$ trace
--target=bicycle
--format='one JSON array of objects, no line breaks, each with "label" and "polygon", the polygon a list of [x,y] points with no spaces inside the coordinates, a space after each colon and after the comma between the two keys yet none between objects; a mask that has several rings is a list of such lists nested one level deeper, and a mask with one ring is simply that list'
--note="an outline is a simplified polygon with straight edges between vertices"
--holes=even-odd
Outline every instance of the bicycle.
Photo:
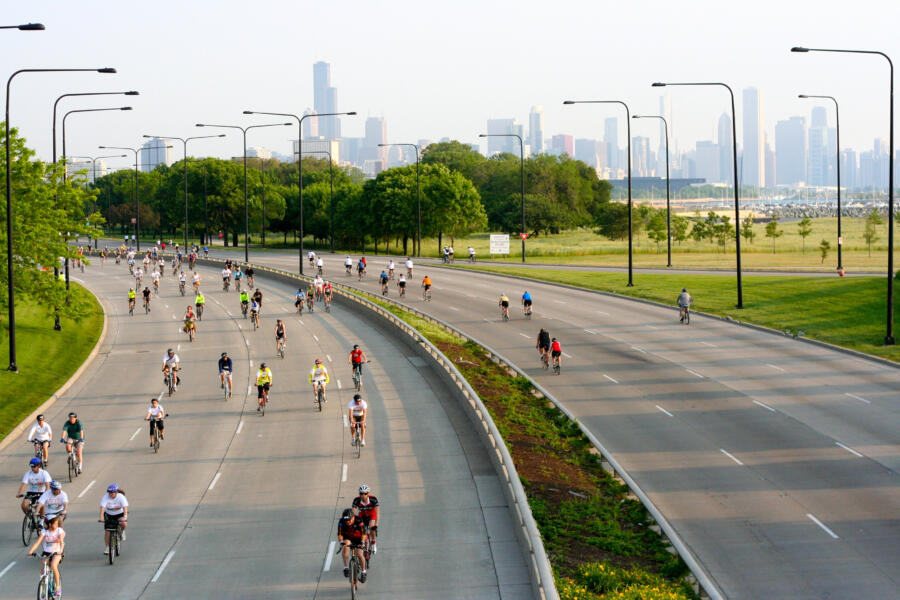
[{"label": "bicycle", "polygon": [[404,297],[405,295],[405,291],[406,287],[405,285],[403,286],[399,286],[399,297]]},{"label": "bicycle", "polygon": [[[360,549],[364,549],[362,545],[352,544],[348,547],[350,548],[349,572],[349,578],[351,589],[351,599],[354,600],[357,598],[357,588],[359,581],[359,577],[362,572],[362,567],[358,557],[354,550]],[[335,554],[340,554],[344,550],[341,546]]]},{"label": "bicycle", "polygon": [[248,303],[242,301],[241,306],[241,310],[243,318],[246,319],[248,318]]},{"label": "bicycle", "polygon": [[533,312],[533,309],[531,305],[528,306],[524,308],[524,317],[526,320],[530,320],[532,316]]},{"label": "bicycle", "polygon": [[176,390],[177,382],[177,375],[173,376],[172,370],[168,368],[165,378],[166,383],[169,397],[170,395],[171,397]]},{"label": "bicycle", "polygon": [[382,282],[381,287],[381,292],[383,296],[387,296],[388,294],[388,284],[387,280],[386,280]]},{"label": "bicycle", "polygon": [[226,403],[228,399],[232,394],[229,388],[229,383],[231,383],[231,371],[222,371],[226,374],[223,381],[221,375],[219,377],[222,390],[223,390],[223,398]]},{"label": "bicycle", "polygon": [[[259,400],[259,407],[261,416],[265,416],[265,410],[268,400],[268,395],[269,391],[264,387],[262,391],[262,396]],[[268,385],[271,386],[271,384]]]},{"label": "bicycle", "polygon": [[281,359],[284,359],[285,355],[286,340],[282,339],[280,339],[278,344],[277,351]]},{"label": "bicycle", "polygon": [[345,273],[348,277],[352,275],[352,269],[351,265],[345,265]]},{"label": "bicycle", "polygon": [[[37,600],[52,600],[60,596],[53,595],[57,588],[57,583],[52,569],[50,565],[51,560],[58,554],[55,552],[46,557],[39,557],[43,562],[43,567],[37,589]],[[60,565],[63,559],[61,556]],[[34,556],[38,556],[36,551]]]},{"label": "bicycle", "polygon": [[352,377],[355,389],[360,392],[362,386],[361,379],[362,363],[358,363],[353,366],[353,373]]},{"label": "bicycle", "polygon": [[431,292],[430,288],[428,288],[423,290],[423,301],[427,302],[431,300]]},{"label": "bicycle", "polygon": [[145,314],[149,314],[150,310],[150,304],[149,299],[144,299],[143,305],[145,310]]},{"label": "bicycle", "polygon": [[362,438],[361,431],[363,422],[355,422],[354,433],[352,443],[356,450],[356,456],[358,460],[361,456]]},{"label": "bicycle", "polygon": [[549,353],[547,352],[541,352],[541,360],[544,371],[549,369]]},{"label": "bicycle", "polygon": [[[39,440],[35,439],[29,442],[34,445],[34,457],[39,458],[42,463],[42,468],[46,468],[49,462],[44,456],[43,446],[43,442]],[[48,450],[49,453],[49,447]]]},{"label": "bicycle", "polygon": [[202,304],[198,304],[200,305],[196,305],[196,309],[197,319],[198,321],[202,320],[203,309],[204,305]]},{"label": "bicycle", "polygon": [[500,310],[501,320],[506,321],[510,320],[509,319],[508,309],[505,307],[500,307]]},{"label": "bicycle", "polygon": [[258,315],[258,311],[254,311],[251,316],[251,320],[253,327],[253,331],[256,331],[258,329],[259,325]]},{"label": "bicycle", "polygon": [[27,548],[33,537],[39,535],[42,525],[40,521],[40,517],[37,512],[37,503],[38,497],[34,497],[30,503],[29,510],[23,517],[21,535],[23,543]]},{"label": "bicycle", "polygon": [[179,291],[181,296],[185,296],[185,284],[184,282],[180,282],[179,285]]},{"label": "bicycle", "polygon": [[314,311],[314,297],[313,295],[307,294],[307,309],[309,313],[313,313]]},{"label": "bicycle", "polygon": [[688,305],[682,307],[681,314],[681,318],[680,322],[685,325],[689,325],[690,321],[690,306]]},{"label": "bicycle", "polygon": [[154,293],[157,296],[159,296],[159,280],[156,279],[153,281]]},{"label": "bicycle", "polygon": [[110,565],[114,564],[115,557],[120,555],[121,536],[122,532],[121,527],[117,519],[115,527],[109,527],[109,523],[105,525],[105,531],[109,531],[109,550],[108,559]]},{"label": "bicycle", "polygon": [[133,316],[134,312],[134,308],[135,302],[132,300],[130,300],[129,303],[129,309],[128,309],[130,317],[131,316]]},{"label": "bicycle", "polygon": [[224,279],[226,280],[223,280],[223,290],[224,292],[228,292],[230,284],[230,282],[228,279]]},{"label": "bicycle", "polygon": [[[84,442],[72,440],[70,448],[67,452],[67,461],[69,482],[71,483],[80,473],[78,466],[78,462],[76,452],[76,444]],[[62,439],[61,442],[66,443],[66,439]]]},{"label": "bicycle", "polygon": [[326,296],[325,296],[324,302],[325,308],[326,313],[330,314],[331,310],[331,308],[332,300],[330,295]]},{"label": "bicycle", "polygon": [[560,357],[558,356],[554,356],[553,359],[553,371],[555,375],[559,375],[560,373]]},{"label": "bicycle", "polygon": [[318,411],[321,412],[323,409],[324,404],[326,400],[325,393],[325,389],[324,384],[320,383],[315,387],[317,387],[315,397],[316,406]]},{"label": "bicycle", "polygon": [[318,268],[317,266],[317,275],[322,276],[323,276],[323,267],[319,266]]},{"label": "bicycle", "polygon": [[154,453],[158,453],[160,445],[160,439],[159,430],[155,423],[159,423],[159,418],[151,418],[150,423],[152,442]]}]

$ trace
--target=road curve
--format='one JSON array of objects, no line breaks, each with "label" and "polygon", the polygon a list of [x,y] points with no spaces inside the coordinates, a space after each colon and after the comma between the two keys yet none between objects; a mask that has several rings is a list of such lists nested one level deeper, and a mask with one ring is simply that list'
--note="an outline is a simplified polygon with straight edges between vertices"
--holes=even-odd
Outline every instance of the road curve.
[{"label": "road curve", "polygon": [[[109,334],[94,364],[47,413],[50,424],[58,429],[69,410],[76,410],[87,429],[84,475],[63,486],[70,496],[66,558],[62,568],[65,598],[345,598],[348,592],[338,556],[329,553],[338,514],[350,502],[359,483],[368,483],[383,505],[378,551],[364,590],[365,598],[533,598],[525,561],[514,536],[506,502],[487,455],[458,404],[433,371],[393,334],[341,306],[297,319],[290,302],[293,291],[284,284],[258,279],[264,295],[263,328],[253,332],[241,317],[236,292],[223,293],[215,270],[201,269],[208,306],[194,344],[178,331],[180,316],[192,299],[179,297],[174,279],[168,273],[150,314],[127,315],[126,292],[132,281],[125,266],[97,263],[79,278],[100,298],[109,319]],[[37,580],[38,560],[26,557],[19,533],[22,515],[13,496],[32,450],[24,441],[0,452],[0,482],[10,495],[0,508],[0,599],[32,596]],[[345,353],[358,342],[373,360],[364,376],[364,395],[371,407],[369,443],[357,460],[341,415],[353,392]],[[96,521],[100,496],[112,480],[124,487],[131,504],[128,537],[119,560],[111,567],[102,554],[102,528]],[[161,401],[170,414],[160,454],[151,453],[143,418],[149,398],[164,392],[160,368],[163,351],[177,347],[185,370],[181,388]],[[325,412],[315,413],[306,376],[315,356],[325,359],[333,378]],[[269,409],[263,418],[255,412],[255,390],[247,388],[262,360],[272,368],[275,380]],[[217,383],[215,361],[227,349],[235,360],[234,396],[225,402]],[[286,319],[288,334],[287,358],[275,358],[272,330],[276,316]],[[64,462],[58,442],[51,455],[50,473],[60,479]]]}]

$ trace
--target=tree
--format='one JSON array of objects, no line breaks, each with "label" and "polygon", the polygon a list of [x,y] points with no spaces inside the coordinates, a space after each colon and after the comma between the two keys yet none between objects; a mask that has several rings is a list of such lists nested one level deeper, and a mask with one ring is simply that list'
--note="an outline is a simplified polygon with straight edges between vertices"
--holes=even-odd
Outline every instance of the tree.
[{"label": "tree", "polygon": [[660,253],[660,242],[667,240],[667,232],[665,212],[660,210],[661,211],[654,211],[653,215],[650,217],[647,228],[648,230],[648,236],[656,243],[657,249],[657,253]]},{"label": "tree", "polygon": [[757,235],[753,229],[754,220],[752,216],[748,216],[741,222],[741,235],[747,242],[752,244],[753,240]]},{"label": "tree", "polygon": [[778,219],[777,215],[773,215],[772,220],[766,225],[765,230],[765,236],[771,238],[773,242],[773,255],[775,252],[775,245],[776,239],[780,237],[784,234],[783,230],[778,229]]},{"label": "tree", "polygon": [[868,247],[868,255],[871,257],[872,244],[879,240],[876,227],[884,223],[876,209],[873,209],[867,217],[865,228],[863,235]]},{"label": "tree", "polygon": [[599,211],[597,220],[598,232],[611,240],[619,240],[626,239],[628,235],[628,205],[623,203],[615,202],[609,202]]},{"label": "tree", "polygon": [[690,237],[696,242],[700,242],[708,236],[706,230],[707,228],[705,222],[701,216],[699,211],[695,211],[694,218],[694,225],[690,233]]},{"label": "tree", "polygon": [[820,243],[819,248],[821,256],[821,263],[823,264],[831,248],[830,242],[824,239]]},{"label": "tree", "polygon": [[680,244],[686,240],[688,236],[688,229],[691,222],[686,218],[679,215],[673,215],[671,221],[672,237],[673,235],[674,240]]},{"label": "tree", "polygon": [[724,216],[719,218],[714,227],[715,237],[718,243],[723,248],[723,253],[727,252],[727,243],[736,238],[734,228],[730,223],[730,217]]},{"label": "tree", "polygon": [[805,238],[809,236],[812,232],[812,220],[808,217],[804,217],[798,224],[798,233],[801,237],[802,241],[802,253],[805,254]]}]

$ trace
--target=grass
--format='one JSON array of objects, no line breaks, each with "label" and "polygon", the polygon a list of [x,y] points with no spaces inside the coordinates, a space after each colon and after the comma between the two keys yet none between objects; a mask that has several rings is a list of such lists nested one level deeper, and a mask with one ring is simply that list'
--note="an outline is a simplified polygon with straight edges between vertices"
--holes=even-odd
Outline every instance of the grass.
[{"label": "grass", "polygon": [[[72,301],[90,306],[88,315],[79,322],[63,320],[61,332],[53,331],[53,317],[29,303],[21,300],[16,304],[16,330],[18,374],[0,370],[0,384],[3,390],[3,401],[0,405],[0,441],[20,422],[51,396],[55,391],[67,381],[89,355],[101,333],[103,322],[102,310],[95,297],[84,288],[72,282],[71,287]],[[8,323],[4,320],[3,327],[0,331],[0,364],[9,365],[9,342]]]},{"label": "grass", "polygon": [[[639,274],[634,277],[634,287],[628,287],[625,274],[494,266],[478,266],[477,270],[514,275],[647,299],[673,306],[681,287],[687,287],[694,299],[693,309],[793,333],[804,331],[804,336],[900,362],[900,346],[884,346],[886,310],[886,281],[884,277],[821,278],[778,276],[756,276],[743,278],[744,309],[734,309],[736,298],[736,277],[720,275]],[[894,294],[894,313],[900,315],[900,294]],[[541,299],[535,298],[536,306]]]},{"label": "grass", "polygon": [[535,396],[530,382],[523,377],[511,376],[507,371],[491,361],[482,348],[373,295],[360,293],[414,327],[449,357],[483,400],[502,435],[514,461],[555,573],[562,600],[603,599],[685,600],[696,597],[684,579],[687,569],[680,557],[667,551],[663,539],[648,526],[649,518],[643,504],[628,496],[627,487],[610,476],[577,425],[546,400]]}]

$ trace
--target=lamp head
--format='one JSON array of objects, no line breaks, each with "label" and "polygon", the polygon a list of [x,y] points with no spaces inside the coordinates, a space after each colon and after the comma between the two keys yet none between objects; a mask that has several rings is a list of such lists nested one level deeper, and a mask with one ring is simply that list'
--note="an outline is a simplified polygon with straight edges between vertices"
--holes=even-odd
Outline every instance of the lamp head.
[{"label": "lamp head", "polygon": [[575,104],[575,101],[571,100],[564,100],[563,103],[565,105],[571,105]]},{"label": "lamp head", "polygon": [[194,126],[198,127],[203,127],[206,125],[199,123]]},{"label": "lamp head", "polygon": [[479,134],[478,137],[481,138],[487,137],[487,135],[485,134]]},{"label": "lamp head", "polygon": [[386,144],[384,144],[380,143],[376,146],[380,147],[384,147],[388,145]]},{"label": "lamp head", "polygon": [[666,85],[665,83],[659,82],[655,82],[651,84],[651,87],[665,87]]},{"label": "lamp head", "polygon": [[219,134],[215,137],[226,137],[226,134]]},{"label": "lamp head", "polygon": [[97,147],[100,149],[107,149],[107,147],[105,146],[101,146],[103,145]]},{"label": "lamp head", "polygon": [[801,47],[797,46],[799,47],[793,47],[791,48],[791,52],[800,53],[805,53],[809,52],[809,49],[805,47]]},{"label": "lamp head", "polygon": [[255,114],[254,111],[246,110],[245,111],[244,109],[243,114],[248,115]]},{"label": "lamp head", "polygon": [[123,94],[126,95],[132,96],[136,96],[140,95],[138,91],[132,91],[134,90],[130,91],[127,91]]},{"label": "lamp head", "polygon": [[124,106],[119,109],[123,111],[128,111],[132,110],[132,107],[130,106]]},{"label": "lamp head", "polygon": [[639,115],[634,115],[633,114],[632,119],[638,119],[642,117]]},{"label": "lamp head", "polygon": [[45,26],[40,23],[30,23],[26,24],[20,25],[19,24],[18,29],[24,31],[30,31],[45,30]]},{"label": "lamp head", "polygon": [[357,113],[356,111],[353,111],[345,113],[350,116],[354,116],[358,114]]},{"label": "lamp head", "polygon": [[284,126],[290,126],[294,124],[290,122],[286,122],[281,124]]},{"label": "lamp head", "polygon": [[808,95],[803,94],[799,94],[798,97],[799,98],[808,98]]},{"label": "lamp head", "polygon": [[107,67],[105,68],[101,68],[96,71],[99,73],[110,74],[114,74],[118,71],[114,68]]}]

